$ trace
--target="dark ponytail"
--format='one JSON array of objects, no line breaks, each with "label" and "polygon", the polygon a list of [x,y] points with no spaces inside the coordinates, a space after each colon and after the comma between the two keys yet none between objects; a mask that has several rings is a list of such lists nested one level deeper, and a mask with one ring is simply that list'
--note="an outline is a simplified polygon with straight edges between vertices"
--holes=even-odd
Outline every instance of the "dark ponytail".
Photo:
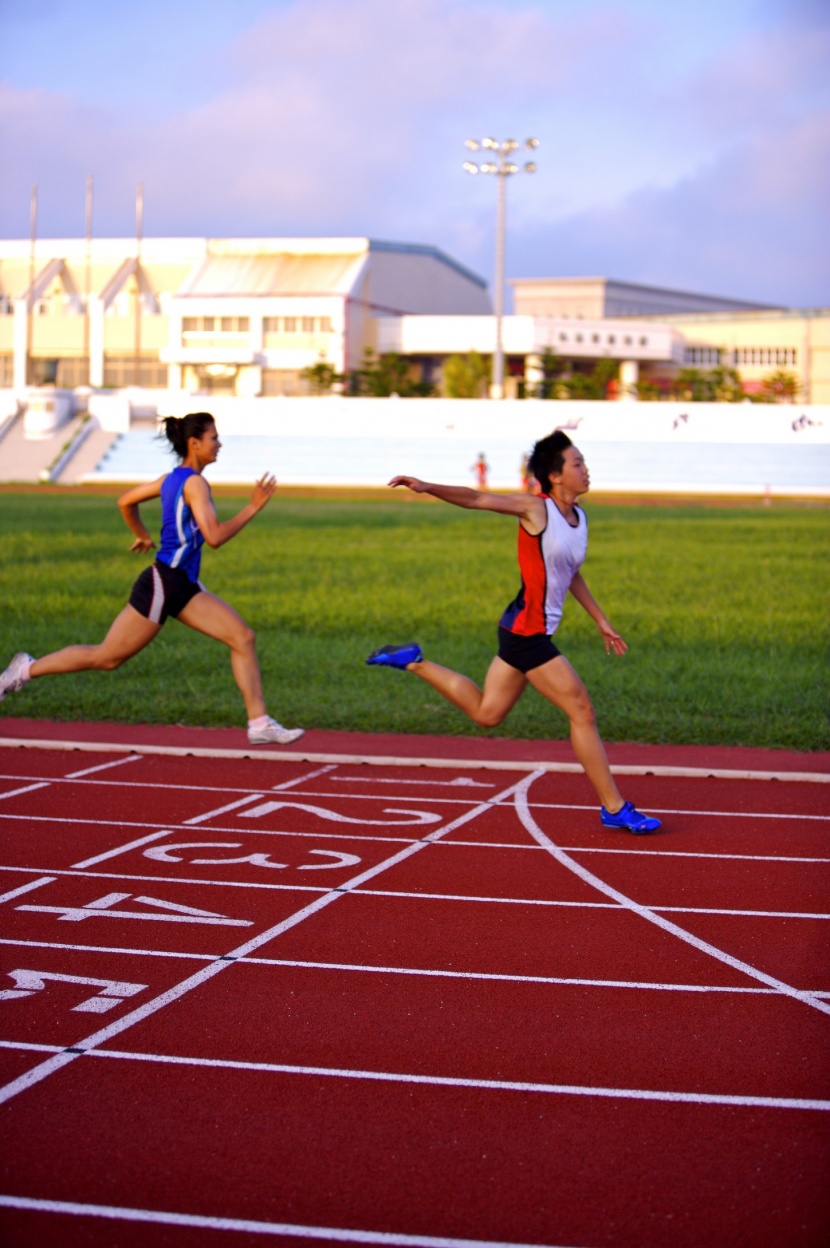
[{"label": "dark ponytail", "polygon": [[213,415],[207,412],[198,412],[189,414],[181,418],[167,417],[163,419],[161,435],[165,437],[181,461],[187,457],[189,439],[193,437],[201,439],[208,427],[216,424]]},{"label": "dark ponytail", "polygon": [[562,473],[565,450],[573,445],[567,434],[561,429],[556,429],[553,433],[536,443],[531,454],[528,465],[529,470],[541,487],[543,492],[547,494],[552,490],[550,478],[552,473]]}]

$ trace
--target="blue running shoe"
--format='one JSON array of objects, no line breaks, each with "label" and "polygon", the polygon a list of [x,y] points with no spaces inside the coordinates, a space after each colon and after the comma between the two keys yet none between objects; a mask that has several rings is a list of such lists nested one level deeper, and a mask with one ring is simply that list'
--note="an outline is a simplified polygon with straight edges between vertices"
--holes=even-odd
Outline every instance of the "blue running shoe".
[{"label": "blue running shoe", "polygon": [[605,807],[601,807],[601,821],[604,826],[629,831],[634,834],[642,834],[657,830],[661,827],[661,821],[652,817],[647,816],[638,811],[631,802],[626,802],[618,812],[611,814]]},{"label": "blue running shoe", "polygon": [[404,645],[388,645],[375,650],[366,660],[366,665],[382,665],[404,670],[408,664],[421,661],[423,657],[421,649],[416,643],[409,643]]}]

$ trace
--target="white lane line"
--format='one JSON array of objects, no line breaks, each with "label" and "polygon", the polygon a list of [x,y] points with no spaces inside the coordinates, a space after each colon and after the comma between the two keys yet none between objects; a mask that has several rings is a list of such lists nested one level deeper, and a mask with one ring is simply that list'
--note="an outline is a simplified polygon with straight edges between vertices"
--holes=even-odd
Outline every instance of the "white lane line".
[{"label": "white lane line", "polygon": [[722,1105],[754,1108],[791,1109],[830,1112],[830,1100],[821,1098],[697,1092],[658,1089],[566,1084],[539,1081],[474,1078],[355,1068],[344,1068],[164,1054],[138,1051],[96,1048],[84,1051],[84,1056],[134,1062],[284,1075],[342,1079],[540,1095],[560,1095],[701,1105]]},{"label": "white lane line", "polygon": [[41,1199],[0,1194],[0,1206],[39,1212],[99,1217],[123,1221],[175,1226],[316,1240],[408,1248],[557,1248],[552,1245],[520,1243],[516,1241],[500,1241],[373,1231],[368,1230],[196,1215],[174,1212]]},{"label": "white lane line", "polygon": [[527,800],[528,789],[541,773],[525,778],[516,789],[515,805],[518,816],[526,830],[562,864],[583,880],[630,911],[704,953],[800,1002],[830,1016],[830,1003],[795,988],[697,937],[651,909],[636,902],[595,875],[576,861],[543,832],[534,819]]},{"label": "white lane line", "polygon": [[304,775],[282,783],[273,786],[272,791],[283,791],[297,786],[336,770],[336,764],[325,766]]},{"label": "white lane line", "polygon": [[185,820],[181,826],[189,826],[198,824],[217,817],[246,805],[256,800],[261,800],[265,794],[259,792],[255,792],[222,806],[195,817]]},{"label": "white lane line", "polygon": [[454,779],[449,781],[412,779],[401,777],[394,779],[371,777],[341,776],[332,776],[333,781],[344,783],[382,784],[399,786],[403,784],[409,785],[426,786],[433,788],[439,787],[492,788],[496,787],[494,782],[487,782],[477,781],[464,777]]},{"label": "white lane line", "polygon": [[[517,974],[457,971],[449,970],[319,962],[296,960],[247,957],[240,965],[261,965],[302,969],[323,969],[346,973],[350,972],[478,981],[490,981],[536,985],[590,987],[614,989],[749,995],[779,995],[775,989],[764,987],[706,985],[615,980],[591,978],[523,975]],[[830,997],[829,992],[815,992],[813,995]]]},{"label": "white lane line", "polygon": [[[824,823],[830,822],[830,815],[812,815],[795,812],[724,811],[720,810],[675,808],[660,808],[649,803],[649,810],[664,816],[689,816],[711,818],[729,818],[767,820],[785,820],[812,821]],[[535,802],[531,804],[533,809],[576,810],[596,813],[597,809],[596,805],[577,805],[570,803],[557,803]]]},{"label": "white lane line", "polygon": [[[333,886],[315,886],[306,884],[227,880],[180,876],[158,876],[121,872],[84,871],[75,867],[68,869],[54,869],[53,879],[65,876],[100,879],[209,887],[297,892],[328,893]],[[476,904],[528,906],[557,908],[614,909],[620,908],[614,901],[608,902],[434,893],[400,890],[355,888],[355,896],[397,898],[416,901],[462,902]],[[821,920],[830,919],[830,914],[824,913],[777,911],[761,911],[667,906],[657,905],[643,908],[653,912],[676,912],[686,914],[716,914],[735,917],[743,916]],[[29,873],[40,868],[14,866],[0,866],[1,871]],[[406,842],[407,848],[416,848],[429,838],[422,841]],[[335,891],[351,886],[347,882],[334,886]]]},{"label": "white lane line", "polygon": [[138,956],[204,961],[212,961],[221,956],[220,954],[176,951],[165,951],[141,948],[79,944],[66,942],[52,942],[19,938],[0,938],[0,945],[4,945],[27,948],[42,948],[78,952],[87,952],[122,955],[131,957]]},{"label": "white lane line", "polygon": [[52,781],[33,783],[21,788],[0,793],[0,800],[22,795],[42,789],[50,786]]},{"label": "white lane line", "polygon": [[[405,860],[455,829],[489,809],[488,803],[483,803],[418,842],[408,845],[382,862],[358,874],[331,891],[327,892],[288,917],[187,977],[183,981],[72,1046],[71,1050],[51,1057],[0,1088],[1,1104],[53,1074],[82,1054],[105,1042],[197,988],[238,960],[273,940],[340,898],[348,895],[363,883]],[[517,789],[515,782],[503,791],[507,793]]]},{"label": "white lane line", "polygon": [[[818,1098],[687,1092],[674,1090],[634,1088],[459,1077],[349,1068],[326,1067],[165,1054],[113,1049],[86,1050],[83,1056],[133,1062],[261,1073],[357,1080],[362,1081],[412,1084],[433,1087],[444,1087],[543,1095],[563,1095],[704,1105],[722,1105],[754,1108],[791,1109],[830,1112],[830,1100]],[[46,1052],[57,1055],[64,1051],[55,1045],[44,1045],[21,1041],[0,1041],[0,1048],[22,1051]]]},{"label": "white lane line", "polygon": [[142,760],[142,756],[137,754],[130,754],[128,756],[78,771],[66,774],[62,779],[67,780],[79,779],[90,775],[99,772]]},{"label": "white lane line", "polygon": [[[300,748],[295,752],[272,750],[262,747],[235,749],[147,744],[128,745],[110,742],[88,742],[0,737],[0,747],[96,752],[134,753],[159,756],[231,759],[254,759],[295,763],[299,761],[326,764],[365,765],[383,767],[427,767],[446,770],[484,770],[585,775],[582,767],[576,763],[521,760],[517,761],[347,754],[308,752]],[[800,772],[669,766],[644,764],[610,766],[612,773],[618,775],[755,780],[772,780],[826,784],[830,783],[830,772]]]},{"label": "white lane line", "polygon": [[[774,988],[760,987],[616,980],[589,978],[546,976],[466,971],[313,961],[250,956],[239,960],[239,965],[247,965],[374,974],[409,976],[419,978],[442,978],[475,981],[491,981],[534,985],[589,987],[594,988],[733,995],[780,995]],[[42,948],[68,951],[212,962],[223,955],[189,951],[167,951],[126,946],[113,946],[34,940],[19,938],[0,938],[0,944],[21,948]],[[809,990],[812,996],[830,998],[830,990]]]},{"label": "white lane line", "polygon": [[[185,877],[172,877],[131,873],[98,871],[82,871],[74,869],[55,869],[52,873],[56,878],[63,877],[88,878],[98,880],[132,881],[155,884],[163,883],[175,885],[182,884],[208,888],[252,889],[306,893],[321,893],[330,891],[333,886],[261,882]],[[0,871],[32,874],[35,868],[15,866],[0,866]]]},{"label": "white lane line", "polygon": [[55,882],[57,876],[44,876],[40,878],[0,895],[0,904],[10,901],[33,890],[50,883]]},{"label": "white lane line", "polygon": [[127,852],[132,849],[142,846],[169,835],[176,835],[175,831],[163,830],[132,841],[108,851],[74,864],[72,868],[78,870],[92,866]]},{"label": "white lane line", "polygon": [[[663,857],[698,859],[713,859],[790,864],[795,863],[819,864],[830,863],[830,858],[778,855],[720,853],[713,851],[681,851],[651,846],[645,849],[635,845],[618,848],[607,846],[569,845],[561,847],[570,852],[584,854],[617,854],[629,857],[639,854],[653,858],[656,853]],[[106,820],[72,817],[0,813],[0,821],[56,824],[60,823],[95,828],[169,828],[170,824],[164,825],[148,821]],[[311,838],[342,839],[388,843],[405,843],[413,838],[370,835],[365,835],[357,830],[343,833],[327,829],[325,833],[304,831],[288,828],[277,829],[257,828],[248,831],[263,836],[286,836]],[[541,849],[540,845],[521,842],[473,841],[459,839],[445,843],[449,847],[464,847],[502,849],[538,853]],[[240,828],[220,825],[211,830],[218,832],[239,833]],[[539,809],[534,804],[530,809]]]},{"label": "white lane line", "polygon": [[800,912],[730,909],[705,907],[653,905],[646,908],[661,913],[670,913],[674,912],[686,914],[692,916],[699,914],[724,915],[734,917],[754,917],[787,918],[819,920],[825,920],[830,919],[830,913],[824,912]]}]

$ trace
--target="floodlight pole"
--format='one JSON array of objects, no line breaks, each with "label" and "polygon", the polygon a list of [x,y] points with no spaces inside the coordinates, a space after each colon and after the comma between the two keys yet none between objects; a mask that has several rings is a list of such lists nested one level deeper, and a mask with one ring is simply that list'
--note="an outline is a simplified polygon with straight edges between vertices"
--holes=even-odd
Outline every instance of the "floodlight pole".
[{"label": "floodlight pole", "polygon": [[[505,398],[503,332],[504,296],[506,205],[506,179],[519,171],[519,166],[511,160],[512,153],[520,146],[515,139],[507,139],[500,143],[493,138],[485,138],[481,141],[472,139],[465,140],[465,146],[472,151],[487,149],[498,155],[498,163],[486,161],[479,164],[469,161],[464,163],[464,169],[469,173],[494,173],[498,178],[494,293],[496,338],[493,361],[493,372],[490,397],[496,399]],[[524,144],[529,151],[539,147],[539,139],[530,138]],[[534,162],[526,162],[523,171],[529,173],[535,172],[537,167]]]}]

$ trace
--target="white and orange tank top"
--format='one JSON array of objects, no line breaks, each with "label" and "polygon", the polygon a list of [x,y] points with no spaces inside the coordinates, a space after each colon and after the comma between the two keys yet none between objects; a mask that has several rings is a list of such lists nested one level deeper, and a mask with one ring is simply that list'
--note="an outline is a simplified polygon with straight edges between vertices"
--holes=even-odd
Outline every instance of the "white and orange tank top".
[{"label": "white and orange tank top", "polygon": [[528,533],[520,523],[518,537],[518,557],[522,584],[518,595],[506,609],[500,621],[500,627],[519,635],[553,634],[560,624],[565,597],[572,581],[585,559],[587,551],[587,521],[584,511],[574,503],[574,510],[579,522],[574,526],[567,521],[551,498],[544,495],[547,518],[545,529],[535,536]]}]

